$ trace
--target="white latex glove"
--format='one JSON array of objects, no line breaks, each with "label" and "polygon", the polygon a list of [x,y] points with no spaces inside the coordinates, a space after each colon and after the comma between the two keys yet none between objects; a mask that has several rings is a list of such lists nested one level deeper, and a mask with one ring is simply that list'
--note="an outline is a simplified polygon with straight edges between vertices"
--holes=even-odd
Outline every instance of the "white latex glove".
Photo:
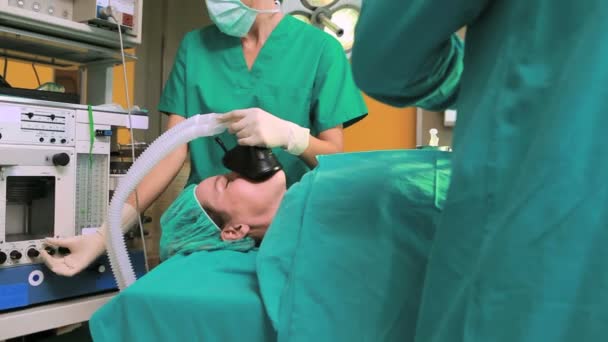
[{"label": "white latex glove", "polygon": [[285,149],[290,153],[294,155],[300,155],[305,151],[309,143],[309,130],[291,122],[279,118],[259,108],[250,108],[248,109],[237,110],[224,114],[217,120],[228,125],[229,132],[236,135],[240,145],[257,146],[272,148],[275,147],[281,147]]},{"label": "white latex glove", "polygon": [[[55,247],[62,247],[70,249],[70,254],[63,256],[51,256],[44,248],[41,252],[41,256],[48,268],[58,275],[66,276],[70,277],[82,271],[104,253],[106,249],[105,244],[105,237],[108,232],[107,223],[104,222],[100,228],[94,233],[72,237],[59,239],[51,238],[45,240],[45,244]],[[122,228],[123,232],[134,225],[138,218],[138,214],[135,208],[128,204],[124,204],[122,211]]]}]

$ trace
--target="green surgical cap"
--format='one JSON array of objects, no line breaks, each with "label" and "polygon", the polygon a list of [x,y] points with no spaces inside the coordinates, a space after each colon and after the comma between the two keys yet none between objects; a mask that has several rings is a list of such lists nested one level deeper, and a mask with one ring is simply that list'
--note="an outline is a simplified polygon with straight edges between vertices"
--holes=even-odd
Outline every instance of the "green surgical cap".
[{"label": "green surgical cap", "polygon": [[211,219],[202,207],[197,199],[195,191],[197,184],[192,184],[185,188],[162,216],[160,220],[162,233],[160,243],[160,257],[162,261],[167,259],[176,254],[190,254],[199,251],[210,251],[224,249],[239,251],[248,251],[255,247],[255,241],[249,237],[235,241],[223,241],[221,238],[221,230]]}]

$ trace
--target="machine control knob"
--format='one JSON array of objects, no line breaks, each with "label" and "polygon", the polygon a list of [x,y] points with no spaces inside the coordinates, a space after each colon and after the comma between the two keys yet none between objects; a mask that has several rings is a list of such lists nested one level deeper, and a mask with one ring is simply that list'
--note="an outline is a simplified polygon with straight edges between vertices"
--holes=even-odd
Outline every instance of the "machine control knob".
[{"label": "machine control knob", "polygon": [[48,245],[45,249],[45,250],[49,255],[53,256],[56,252],[57,251],[53,248],[49,246]]},{"label": "machine control knob", "polygon": [[2,252],[0,252],[0,264],[2,264],[6,262],[7,258],[7,257],[6,253]]},{"label": "machine control knob", "polygon": [[11,260],[17,260],[21,259],[22,255],[19,251],[14,250],[12,251],[11,251],[9,255],[10,255]]},{"label": "machine control knob", "polygon": [[70,156],[66,153],[60,153],[53,155],[52,160],[52,161],[55,166],[65,166],[69,164],[70,160]]},{"label": "machine control knob", "polygon": [[101,274],[105,273],[107,270],[107,266],[102,263],[95,263],[90,265],[85,269],[88,271],[96,273]]},{"label": "machine control knob", "polygon": [[102,264],[103,265],[99,265],[97,268],[97,272],[101,274],[106,272],[106,266]]},{"label": "machine control knob", "polygon": [[30,258],[37,258],[40,254],[40,252],[36,249],[32,247],[33,248],[29,248],[27,252],[27,256]]},{"label": "machine control knob", "polygon": [[58,247],[57,252],[62,255],[67,255],[71,253],[71,252],[68,248],[64,247]]}]

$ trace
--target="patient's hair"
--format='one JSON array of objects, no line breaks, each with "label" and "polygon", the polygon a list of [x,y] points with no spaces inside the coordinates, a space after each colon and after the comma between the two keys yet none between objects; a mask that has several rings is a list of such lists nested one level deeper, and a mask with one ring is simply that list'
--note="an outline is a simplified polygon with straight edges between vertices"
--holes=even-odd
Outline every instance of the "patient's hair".
[{"label": "patient's hair", "polygon": [[225,220],[222,218],[220,214],[216,212],[212,209],[206,206],[203,206],[203,209],[211,219],[215,225],[219,227],[221,229],[223,228],[225,224]]}]

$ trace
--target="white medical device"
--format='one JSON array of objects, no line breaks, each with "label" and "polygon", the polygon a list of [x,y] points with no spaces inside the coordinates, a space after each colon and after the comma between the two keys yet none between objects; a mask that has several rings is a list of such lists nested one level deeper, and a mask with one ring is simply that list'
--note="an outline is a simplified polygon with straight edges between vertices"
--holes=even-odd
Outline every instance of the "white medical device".
[{"label": "white medical device", "polygon": [[124,36],[124,45],[129,48],[141,43],[143,0],[0,0],[0,22],[2,26],[11,27],[72,40],[80,41],[98,46],[117,48],[119,44],[116,23],[108,17],[107,7],[112,8],[112,14],[121,25]]},{"label": "white medical device", "polygon": [[[86,233],[86,228],[98,228],[106,218],[109,200],[109,183],[111,126],[128,127],[130,122],[126,113],[94,107],[90,110],[87,106],[5,97],[0,97],[0,278],[4,268],[41,263],[38,252],[43,248],[43,239],[49,237],[69,237]],[[145,130],[148,126],[148,117],[143,113],[134,113],[132,117],[133,128]]]},{"label": "white medical device", "polygon": [[138,27],[141,16],[141,0],[76,0],[74,3],[74,21],[90,23],[91,24],[110,27],[114,25],[109,18],[109,13],[103,10],[109,7],[113,15],[121,26],[125,29],[124,34],[133,36],[137,34],[134,28]]}]

